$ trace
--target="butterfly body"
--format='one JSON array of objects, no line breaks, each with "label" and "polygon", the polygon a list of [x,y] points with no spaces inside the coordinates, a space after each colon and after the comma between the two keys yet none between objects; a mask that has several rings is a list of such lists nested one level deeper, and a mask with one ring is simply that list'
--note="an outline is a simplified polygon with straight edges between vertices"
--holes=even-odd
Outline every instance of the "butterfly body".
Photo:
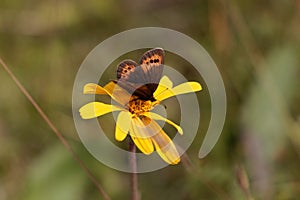
[{"label": "butterfly body", "polygon": [[126,90],[138,99],[145,100],[155,101],[153,94],[158,86],[158,84],[162,76],[164,59],[164,53],[163,49],[159,48],[155,48],[148,51],[141,57],[139,63],[132,60],[125,60],[121,62],[118,66],[117,71],[117,84]]}]

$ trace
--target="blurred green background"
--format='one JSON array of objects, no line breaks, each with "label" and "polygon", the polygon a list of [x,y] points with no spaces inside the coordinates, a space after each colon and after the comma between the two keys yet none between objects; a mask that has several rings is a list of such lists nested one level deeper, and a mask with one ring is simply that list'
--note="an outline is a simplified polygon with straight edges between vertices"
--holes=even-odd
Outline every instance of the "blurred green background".
[{"label": "blurred green background", "polygon": [[[0,55],[49,116],[55,125],[64,135],[83,161],[91,170],[112,199],[130,199],[130,175],[116,171],[101,164],[88,153],[79,140],[72,120],[71,101],[73,81],[81,63],[89,52],[102,41],[115,34],[128,29],[147,26],[156,26],[174,29],[188,35],[196,40],[207,50],[218,66],[224,80],[228,101],[227,119],[220,139],[211,153],[202,160],[198,159],[197,154],[210,119],[210,101],[204,82],[204,90],[197,94],[201,108],[201,123],[198,135],[187,153],[189,159],[184,158],[181,164],[150,173],[139,175],[139,190],[143,199],[171,199],[175,200],[214,199],[298,199],[300,195],[300,95],[299,91],[300,79],[300,0],[274,1],[239,1],[214,0],[210,1],[184,0],[165,1],[153,0],[72,1],[68,0],[58,1],[53,0],[37,1],[0,0]],[[0,69],[0,200],[8,200],[22,199],[29,200],[42,199],[46,200],[77,199],[103,199],[96,188],[57,138],[4,70]],[[183,66],[177,68],[190,80],[195,78],[190,68]],[[176,64],[176,58],[166,58],[166,64]],[[115,75],[107,73],[106,79],[113,79]],[[139,54],[132,58],[137,60]]]}]

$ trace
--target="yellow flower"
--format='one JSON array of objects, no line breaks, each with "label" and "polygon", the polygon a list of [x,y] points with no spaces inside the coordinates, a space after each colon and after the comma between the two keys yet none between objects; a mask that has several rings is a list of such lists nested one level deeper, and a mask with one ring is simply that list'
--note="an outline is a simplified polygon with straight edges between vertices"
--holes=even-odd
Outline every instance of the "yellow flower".
[{"label": "yellow flower", "polygon": [[166,122],[175,127],[180,134],[184,134],[180,126],[156,113],[150,111],[162,101],[173,96],[181,94],[200,91],[202,88],[200,84],[196,82],[186,82],[174,87],[172,82],[167,76],[163,76],[160,81],[158,86],[153,96],[156,101],[138,99],[130,94],[125,90],[112,81],[103,87],[93,83],[89,83],[84,86],[84,94],[104,94],[109,95],[112,99],[118,103],[118,105],[114,105],[97,102],[91,102],[81,107],[79,111],[82,118],[85,119],[89,119],[101,116],[110,112],[119,111],[115,129],[115,139],[118,141],[123,141],[126,137],[128,133],[135,144],[141,152],[147,155],[151,154],[155,148],[157,152],[163,160],[170,164],[177,164],[180,160],[179,154],[175,146],[172,141],[155,120],[161,120]]}]

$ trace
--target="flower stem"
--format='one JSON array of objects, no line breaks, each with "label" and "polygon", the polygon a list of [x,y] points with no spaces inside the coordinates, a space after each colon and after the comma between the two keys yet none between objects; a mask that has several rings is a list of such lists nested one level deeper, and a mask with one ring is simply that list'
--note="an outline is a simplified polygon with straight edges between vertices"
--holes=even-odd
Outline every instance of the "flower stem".
[{"label": "flower stem", "polygon": [[76,153],[60,131],[58,130],[50,119],[34,99],[20,82],[10,69],[6,64],[0,57],[0,64],[13,80],[18,87],[24,95],[26,97],[36,110],[52,131],[54,132],[61,142],[65,147],[71,154],[74,159],[87,175],[90,180],[91,180],[99,191],[102,196],[105,200],[109,200],[111,199],[105,191],[98,181],[95,176],[84,163]]},{"label": "flower stem", "polygon": [[130,165],[132,170],[131,177],[131,200],[139,200],[138,189],[138,183],[137,172],[136,155],[136,147],[134,143],[130,137],[129,146],[129,151],[131,152],[129,160],[130,161]]}]

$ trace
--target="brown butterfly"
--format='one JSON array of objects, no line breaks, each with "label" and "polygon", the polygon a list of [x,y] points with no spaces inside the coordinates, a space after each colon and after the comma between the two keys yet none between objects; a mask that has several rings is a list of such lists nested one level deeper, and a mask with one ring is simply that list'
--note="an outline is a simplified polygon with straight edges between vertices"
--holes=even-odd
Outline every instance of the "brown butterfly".
[{"label": "brown butterfly", "polygon": [[117,84],[126,90],[131,94],[137,96],[139,99],[155,101],[153,94],[158,86],[158,84],[162,76],[164,59],[164,50],[161,48],[155,48],[146,52],[140,59],[139,64],[132,60],[125,60],[121,62],[118,66],[117,71]]}]

